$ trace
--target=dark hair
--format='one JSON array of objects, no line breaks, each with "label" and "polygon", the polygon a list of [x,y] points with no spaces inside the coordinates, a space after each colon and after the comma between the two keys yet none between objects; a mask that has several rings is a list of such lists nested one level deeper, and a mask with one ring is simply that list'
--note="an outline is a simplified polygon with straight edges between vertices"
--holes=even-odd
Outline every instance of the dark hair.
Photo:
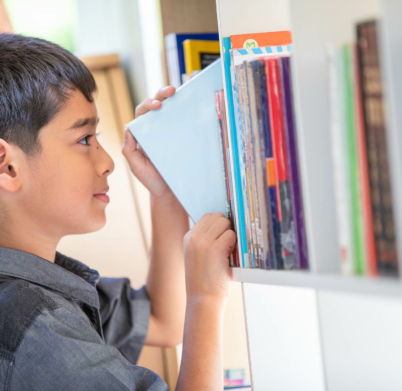
[{"label": "dark hair", "polygon": [[63,106],[73,90],[80,90],[89,102],[93,102],[93,94],[96,90],[96,86],[93,76],[81,60],[68,51],[55,44],[42,39],[10,34],[0,34],[0,138],[21,148],[30,157],[41,150],[38,139],[38,135],[41,128],[50,122]]}]

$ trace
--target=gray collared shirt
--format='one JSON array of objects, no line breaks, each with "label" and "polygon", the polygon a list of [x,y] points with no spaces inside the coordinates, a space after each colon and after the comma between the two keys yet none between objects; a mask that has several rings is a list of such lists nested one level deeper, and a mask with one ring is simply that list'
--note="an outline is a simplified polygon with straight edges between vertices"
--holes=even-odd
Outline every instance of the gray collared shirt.
[{"label": "gray collared shirt", "polygon": [[147,334],[150,314],[150,302],[145,286],[138,290],[132,289],[129,278],[102,278],[97,271],[74,259],[57,252],[54,263],[27,252],[0,247],[0,390],[10,391],[31,390],[50,391],[125,390],[139,390],[165,391],[169,388],[157,374],[136,364]]}]

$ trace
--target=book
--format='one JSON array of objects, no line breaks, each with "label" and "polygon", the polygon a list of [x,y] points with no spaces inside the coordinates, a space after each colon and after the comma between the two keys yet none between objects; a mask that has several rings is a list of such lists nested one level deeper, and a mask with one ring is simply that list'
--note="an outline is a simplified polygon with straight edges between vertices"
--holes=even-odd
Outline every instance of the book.
[{"label": "book", "polygon": [[273,256],[271,260],[271,269],[277,269],[277,264],[283,265],[283,260],[281,242],[281,231],[280,222],[278,216],[277,183],[276,178],[275,157],[274,159],[273,152],[270,123],[268,97],[265,60],[256,60],[259,68],[259,98],[261,110],[261,118],[265,150],[266,178],[269,197],[269,209],[272,228],[273,252]]},{"label": "book", "polygon": [[253,143],[253,152],[255,163],[255,181],[256,185],[259,215],[259,229],[261,254],[260,261],[260,268],[267,269],[271,267],[272,240],[272,236],[270,232],[269,220],[268,197],[268,189],[266,185],[265,153],[262,126],[259,120],[259,111],[257,105],[257,94],[259,86],[258,73],[258,67],[256,70],[253,63],[248,62],[246,64],[246,74],[247,88],[250,112],[250,120]]},{"label": "book", "polygon": [[220,45],[218,40],[216,41],[200,40],[188,39],[183,42],[185,65],[186,74],[190,74],[195,71],[202,70],[213,62],[220,57]]},{"label": "book", "polygon": [[352,43],[353,70],[354,74],[353,81],[354,82],[355,124],[357,140],[358,160],[361,195],[365,251],[366,257],[365,268],[366,274],[373,276],[377,275],[375,242],[371,201],[370,184],[368,162],[366,144],[366,137],[364,124],[363,101],[361,86],[361,79],[357,44]]},{"label": "book", "polygon": [[208,40],[219,41],[219,33],[172,33],[165,36],[165,49],[168,69],[169,79],[170,84],[177,88],[182,84],[182,75],[186,73],[185,68],[184,54],[183,43],[186,39],[191,39]]},{"label": "book", "polygon": [[290,31],[277,31],[273,32],[259,33],[249,34],[231,35],[230,38],[232,49],[247,49],[258,48],[268,46],[272,46],[287,45],[292,43],[292,36]]},{"label": "book", "polygon": [[233,187],[234,191],[233,194],[235,199],[234,204],[238,221],[239,233],[240,241],[237,241],[238,254],[240,266],[245,267],[248,265],[248,254],[245,221],[245,217],[242,192],[239,155],[237,140],[235,113],[234,107],[233,86],[233,71],[231,67],[230,50],[230,37],[222,37],[223,54],[222,59],[224,63],[224,68],[225,76],[227,101],[229,134],[229,142],[231,146],[231,152],[230,156],[233,169]]},{"label": "book", "polygon": [[348,145],[350,177],[351,204],[352,218],[352,237],[354,242],[355,262],[355,274],[360,275],[365,274],[365,251],[364,242],[362,200],[361,186],[359,171],[357,143],[357,136],[355,116],[354,88],[353,75],[353,50],[350,44],[346,44],[342,46],[345,71],[345,105]]},{"label": "book", "polygon": [[352,238],[352,222],[350,184],[350,173],[348,161],[348,149],[346,119],[344,99],[345,95],[345,84],[343,52],[340,48],[335,50],[330,44],[328,47],[330,110],[331,148],[334,171],[334,184],[337,228],[340,257],[341,272],[345,275],[350,275],[354,274],[354,254]]},{"label": "book", "polygon": [[377,22],[374,20],[358,24],[356,28],[358,45],[360,73],[360,81],[362,92],[364,123],[370,183],[372,211],[375,241],[377,270],[379,275],[397,276],[399,274],[394,221],[388,154],[382,83],[377,32]]},{"label": "book", "polygon": [[278,263],[276,268],[293,269],[297,266],[295,257],[296,245],[294,221],[294,213],[292,203],[288,154],[285,128],[283,116],[284,115],[281,82],[281,78],[278,58],[270,58],[266,60],[268,97],[270,120],[271,135],[273,142],[273,147],[274,157],[276,161],[276,178],[278,185],[277,189],[278,209],[278,217],[281,227],[281,242],[283,258],[283,264]]},{"label": "book", "polygon": [[163,102],[162,107],[156,111],[151,111],[130,122],[127,127],[136,139],[193,221],[198,222],[205,213],[212,213],[219,212],[227,216],[227,206],[228,202],[225,190],[226,186],[225,180],[222,174],[221,147],[216,116],[216,111],[213,101],[215,91],[221,88],[223,82],[221,68],[221,61],[217,60],[180,88],[176,92],[172,97]]},{"label": "book", "polygon": [[300,269],[308,269],[308,252],[304,213],[299,164],[298,144],[297,139],[294,109],[290,67],[290,57],[279,57],[279,63],[281,72],[282,88],[283,92],[284,122],[286,131],[286,135],[291,183],[291,195],[294,214],[294,219],[296,234],[296,251],[297,267]]}]

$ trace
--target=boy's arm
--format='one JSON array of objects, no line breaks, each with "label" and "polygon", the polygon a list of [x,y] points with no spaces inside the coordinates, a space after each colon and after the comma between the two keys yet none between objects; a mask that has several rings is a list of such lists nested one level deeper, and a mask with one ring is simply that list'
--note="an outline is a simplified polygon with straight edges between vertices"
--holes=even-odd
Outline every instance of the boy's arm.
[{"label": "boy's arm", "polygon": [[184,264],[183,243],[184,236],[189,229],[189,223],[187,214],[172,192],[162,197],[151,195],[152,240],[151,261],[146,286],[151,302],[151,315],[148,334],[144,344],[162,346],[175,346],[182,342],[186,301]]}]

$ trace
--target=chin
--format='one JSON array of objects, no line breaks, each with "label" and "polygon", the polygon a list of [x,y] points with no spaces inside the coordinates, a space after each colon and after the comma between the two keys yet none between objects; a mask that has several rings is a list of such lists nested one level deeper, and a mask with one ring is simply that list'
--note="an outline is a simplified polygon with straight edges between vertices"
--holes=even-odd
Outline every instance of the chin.
[{"label": "chin", "polygon": [[89,218],[83,222],[83,224],[79,227],[78,232],[74,232],[74,234],[85,234],[92,233],[98,231],[104,227],[106,223],[106,217],[104,213],[103,216],[100,216]]}]

